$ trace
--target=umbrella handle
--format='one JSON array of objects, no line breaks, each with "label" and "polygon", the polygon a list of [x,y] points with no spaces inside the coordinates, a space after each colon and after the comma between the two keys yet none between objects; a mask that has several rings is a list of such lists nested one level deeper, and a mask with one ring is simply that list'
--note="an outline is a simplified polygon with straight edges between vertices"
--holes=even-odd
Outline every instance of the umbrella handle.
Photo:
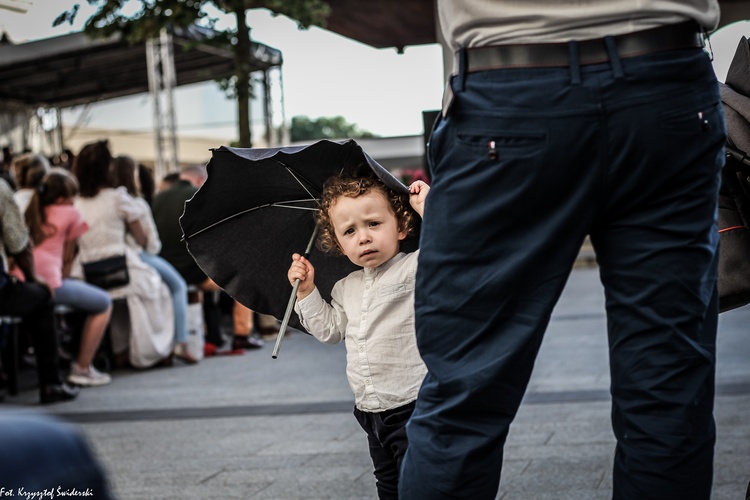
[{"label": "umbrella handle", "polygon": [[[277,358],[280,348],[281,342],[284,337],[293,308],[296,301],[297,292],[300,285],[300,280],[296,278],[289,300],[282,323],[280,327],[272,355],[273,360]],[[308,260],[317,235],[319,227],[316,224],[305,251],[304,257]]]},{"label": "umbrella handle", "polygon": [[293,308],[296,301],[296,295],[300,284],[300,280],[296,279],[287,307],[276,341],[272,354],[272,358],[276,359],[280,348],[281,342],[284,337]]}]

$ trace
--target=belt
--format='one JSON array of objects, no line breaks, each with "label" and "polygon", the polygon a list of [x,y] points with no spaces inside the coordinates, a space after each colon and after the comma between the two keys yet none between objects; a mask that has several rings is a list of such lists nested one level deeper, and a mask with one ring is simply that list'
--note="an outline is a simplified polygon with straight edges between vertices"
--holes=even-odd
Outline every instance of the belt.
[{"label": "belt", "polygon": [[[466,72],[472,72],[495,69],[509,68],[564,67],[570,65],[570,50],[569,43],[551,43],[547,44],[523,44],[486,46],[466,49]],[[612,37],[613,46],[620,59],[644,55],[669,50],[703,47],[703,40],[697,24],[693,22],[684,22]],[[587,65],[607,62],[610,58],[606,38],[577,41],[578,65]],[[458,74],[458,65],[460,60],[458,53],[454,61],[454,74]]]}]

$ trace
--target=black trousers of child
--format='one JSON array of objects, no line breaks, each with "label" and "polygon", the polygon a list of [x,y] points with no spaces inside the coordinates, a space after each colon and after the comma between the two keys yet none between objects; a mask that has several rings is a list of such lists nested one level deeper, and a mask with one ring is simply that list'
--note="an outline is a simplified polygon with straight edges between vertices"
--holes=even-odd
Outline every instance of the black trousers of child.
[{"label": "black trousers of child", "polygon": [[382,412],[365,412],[355,408],[354,415],[361,426],[367,434],[370,454],[374,467],[374,472],[379,500],[398,500],[398,481],[402,460],[406,452],[408,445],[406,430],[406,425],[414,409],[415,402],[400,407]]}]

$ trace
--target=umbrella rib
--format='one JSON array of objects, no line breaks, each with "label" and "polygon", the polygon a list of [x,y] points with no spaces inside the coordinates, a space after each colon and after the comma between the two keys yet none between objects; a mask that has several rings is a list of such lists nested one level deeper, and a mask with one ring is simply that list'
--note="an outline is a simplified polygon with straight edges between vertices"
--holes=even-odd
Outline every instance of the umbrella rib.
[{"label": "umbrella rib", "polygon": [[313,199],[319,204],[318,200],[310,191],[307,187],[302,181],[302,179],[309,183],[304,177],[300,176],[290,167],[277,159],[275,159],[276,162],[287,170],[304,190],[308,193],[309,196]]},{"label": "umbrella rib", "polygon": [[245,210],[242,211],[215,222],[195,232],[188,236],[184,236],[183,240],[189,239],[195,236],[229,220],[250,212],[263,208],[272,207],[286,208],[291,209],[315,211],[319,209],[283,204],[284,203],[293,203],[314,201],[318,200],[302,199],[298,200],[291,200],[280,203],[271,203],[262,205]]}]

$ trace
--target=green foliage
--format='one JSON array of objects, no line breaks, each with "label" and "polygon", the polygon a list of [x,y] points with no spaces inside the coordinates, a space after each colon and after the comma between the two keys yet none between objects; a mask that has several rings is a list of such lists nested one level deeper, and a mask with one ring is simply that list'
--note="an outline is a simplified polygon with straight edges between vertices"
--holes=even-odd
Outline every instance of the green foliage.
[{"label": "green foliage", "polygon": [[[248,101],[251,96],[252,83],[249,65],[250,33],[246,18],[247,10],[262,8],[270,10],[274,15],[285,15],[296,20],[300,29],[314,25],[325,26],[325,20],[331,10],[325,0],[86,0],[89,4],[99,9],[86,21],[84,31],[92,38],[106,38],[119,33],[130,43],[142,42],[155,37],[165,28],[185,28],[194,24],[210,28],[216,32],[214,38],[206,43],[231,49],[235,57],[235,76],[217,82],[227,96],[238,101],[240,141],[244,147],[251,147]],[[210,5],[237,19],[237,29],[216,30],[216,19],[210,18],[203,8]],[[75,4],[69,11],[62,12],[53,22],[53,26],[68,22],[72,25],[79,10],[79,4]],[[138,10],[133,10],[130,5],[139,5]]]},{"label": "green foliage", "polygon": [[[325,26],[325,20],[330,12],[330,8],[325,0],[86,0],[90,5],[97,6],[98,10],[85,23],[85,32],[92,37],[107,37],[115,33],[122,33],[130,42],[140,42],[157,35],[163,27],[186,27],[196,23],[208,27],[214,28],[217,20],[208,16],[204,11],[204,7],[211,5],[227,14],[238,14],[242,16],[238,25],[244,30],[248,29],[243,15],[246,11],[252,9],[269,9],[273,15],[285,15],[295,20],[301,29],[314,25]],[[53,22],[53,27],[66,22],[73,24],[79,10],[79,4],[75,4],[69,11],[62,12]],[[223,35],[220,39],[231,44],[236,42],[237,29],[228,29],[217,32]],[[133,14],[124,13],[134,11],[126,8],[126,4],[139,4],[139,9]]]},{"label": "green foliage", "polygon": [[292,142],[325,139],[366,138],[371,138],[376,137],[376,135],[361,129],[355,124],[348,123],[343,116],[327,117],[322,117],[315,119],[311,119],[306,116],[296,116],[291,119],[290,138]]}]

